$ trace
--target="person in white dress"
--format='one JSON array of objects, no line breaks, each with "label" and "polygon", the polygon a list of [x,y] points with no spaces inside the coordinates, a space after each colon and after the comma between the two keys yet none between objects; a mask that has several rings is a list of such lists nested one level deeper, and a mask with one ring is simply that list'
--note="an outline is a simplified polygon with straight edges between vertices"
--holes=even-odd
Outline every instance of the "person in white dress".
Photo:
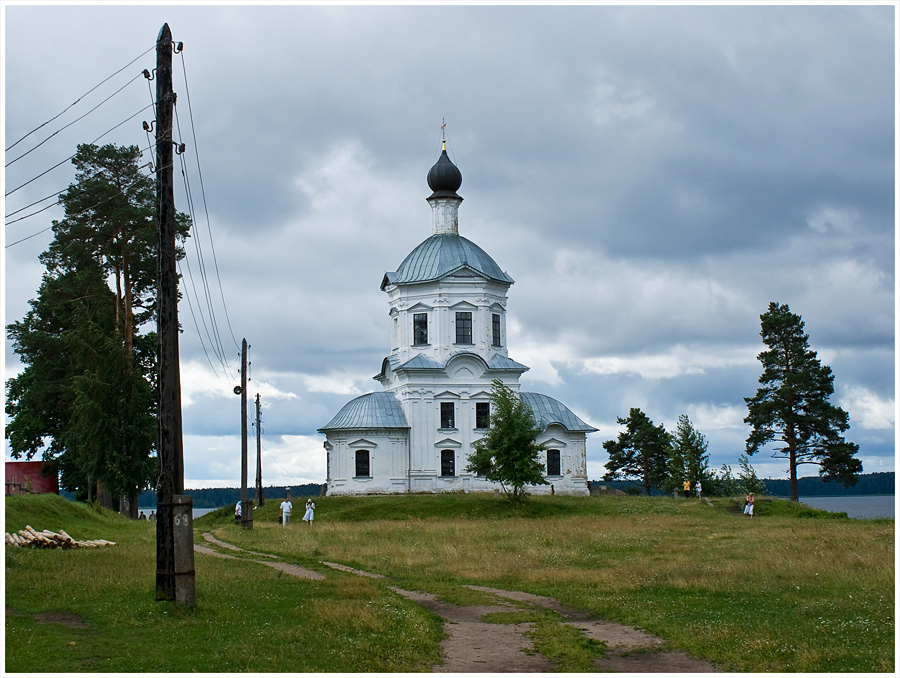
[{"label": "person in white dress", "polygon": [[315,505],[311,498],[306,503],[306,510],[303,517],[303,520],[308,522],[311,526],[312,521],[313,523],[314,515]]}]

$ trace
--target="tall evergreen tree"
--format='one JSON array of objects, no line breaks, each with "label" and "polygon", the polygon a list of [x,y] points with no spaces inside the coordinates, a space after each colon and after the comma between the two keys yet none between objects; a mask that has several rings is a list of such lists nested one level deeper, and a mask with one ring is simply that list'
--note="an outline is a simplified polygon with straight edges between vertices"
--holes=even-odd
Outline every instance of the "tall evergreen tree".
[{"label": "tall evergreen tree", "polygon": [[475,444],[475,450],[468,458],[467,472],[473,472],[488,480],[500,483],[504,493],[512,503],[519,503],[525,496],[525,486],[547,484],[544,474],[545,469],[539,457],[542,446],[535,442],[542,430],[536,421],[530,407],[514,392],[499,380],[495,378],[492,382],[490,425],[486,435]]},{"label": "tall evergreen tree", "polygon": [[698,480],[704,487],[708,485],[712,477],[708,467],[709,457],[708,450],[708,442],[704,435],[695,429],[687,414],[681,414],[678,420],[675,433],[672,439],[672,460],[681,460],[681,464],[674,464],[670,461],[671,483],[672,487],[666,487],[667,491],[681,487],[684,480],[688,479],[693,487]]},{"label": "tall evergreen tree", "polygon": [[780,443],[773,456],[787,459],[789,464],[791,500],[798,501],[797,466],[804,464],[819,465],[819,475],[826,481],[837,480],[847,487],[855,483],[857,474],[862,471],[862,463],[854,457],[859,445],[845,441],[842,435],[849,427],[849,418],[846,411],[828,402],[833,393],[833,375],[829,367],[821,364],[815,351],[810,350],[801,317],[792,313],[787,305],[771,302],[766,313],[760,316],[762,341],[770,348],[757,356],[764,367],[758,383],[762,384],[753,398],[745,398],[749,415],[743,420],[753,428],[746,442],[746,451],[750,456],[772,441]]},{"label": "tall evergreen tree", "polygon": [[114,332],[114,309],[112,296],[98,267],[89,262],[78,270],[56,275],[45,274],[37,299],[30,301],[31,309],[23,320],[9,325],[7,329],[15,351],[26,366],[22,373],[7,382],[6,412],[9,418],[6,433],[14,459],[23,456],[29,459],[42,451],[44,460],[60,463],[62,488],[93,498],[94,486],[98,480],[97,465],[84,457],[84,450],[70,438],[70,419],[75,397],[75,378],[88,369],[92,361],[94,343]]},{"label": "tall evergreen tree", "polygon": [[608,470],[604,477],[605,481],[621,478],[628,480],[639,480],[647,495],[651,495],[651,489],[663,486],[669,474],[669,462],[671,454],[672,437],[665,430],[662,424],[655,426],[649,418],[638,408],[631,408],[628,418],[617,418],[618,423],[627,426],[626,431],[620,433],[617,440],[606,440],[603,444],[609,455],[609,459],[605,466]]},{"label": "tall evergreen tree", "polygon": [[[7,383],[7,435],[14,456],[30,458],[39,452],[59,466],[63,487],[92,498],[95,489],[129,500],[129,512],[136,518],[136,496],[154,478],[156,352],[154,334],[140,335],[140,326],[153,318],[155,312],[157,251],[156,202],[154,182],[140,171],[140,150],[136,147],[80,145],[73,159],[77,179],[60,198],[66,217],[53,223],[54,241],[39,259],[47,267],[39,293],[24,321],[8,325],[8,331],[26,369]],[[186,237],[189,225],[184,215],[179,215],[180,237]]]}]

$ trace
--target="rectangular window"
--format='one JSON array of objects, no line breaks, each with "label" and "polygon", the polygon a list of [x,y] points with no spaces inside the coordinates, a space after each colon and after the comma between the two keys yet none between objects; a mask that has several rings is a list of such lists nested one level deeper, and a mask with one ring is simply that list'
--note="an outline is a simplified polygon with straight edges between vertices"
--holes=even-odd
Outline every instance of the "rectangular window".
[{"label": "rectangular window", "polygon": [[472,344],[472,312],[458,312],[455,314],[456,320],[456,344]]},{"label": "rectangular window", "polygon": [[455,476],[455,455],[453,450],[441,450],[441,477],[451,477]]},{"label": "rectangular window", "polygon": [[440,405],[441,429],[455,429],[455,406],[453,402],[442,402]]},{"label": "rectangular window", "polygon": [[413,331],[414,345],[424,345],[428,344],[427,313],[417,313],[413,315]]},{"label": "rectangular window", "polygon": [[478,402],[476,405],[476,429],[486,429],[490,427],[490,403]]},{"label": "rectangular window", "polygon": [[357,450],[355,454],[355,462],[356,470],[355,477],[361,478],[370,477],[370,459],[368,450]]},{"label": "rectangular window", "polygon": [[547,451],[547,476],[560,476],[561,474],[560,451],[555,449],[551,449]]},{"label": "rectangular window", "polygon": [[492,314],[492,345],[496,347],[501,347],[501,337],[500,314]]}]

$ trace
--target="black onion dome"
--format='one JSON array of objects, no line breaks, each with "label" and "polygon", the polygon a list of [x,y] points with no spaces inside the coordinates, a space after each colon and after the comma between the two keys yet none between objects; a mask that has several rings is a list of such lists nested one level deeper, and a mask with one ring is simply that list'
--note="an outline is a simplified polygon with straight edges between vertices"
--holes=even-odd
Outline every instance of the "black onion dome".
[{"label": "black onion dome", "polygon": [[462,176],[460,171],[449,158],[444,148],[438,161],[429,171],[427,177],[427,182],[429,186],[433,191],[431,198],[440,197],[451,197],[460,198],[456,192],[462,184]]}]

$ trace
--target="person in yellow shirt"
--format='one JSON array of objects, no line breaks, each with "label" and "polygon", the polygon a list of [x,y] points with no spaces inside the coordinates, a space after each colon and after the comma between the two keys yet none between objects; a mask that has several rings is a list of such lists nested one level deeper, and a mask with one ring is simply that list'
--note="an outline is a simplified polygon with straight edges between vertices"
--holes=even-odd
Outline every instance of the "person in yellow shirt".
[{"label": "person in yellow shirt", "polygon": [[685,479],[683,483],[683,489],[685,497],[685,498],[689,498],[690,496],[691,485],[689,481],[690,480]]}]

